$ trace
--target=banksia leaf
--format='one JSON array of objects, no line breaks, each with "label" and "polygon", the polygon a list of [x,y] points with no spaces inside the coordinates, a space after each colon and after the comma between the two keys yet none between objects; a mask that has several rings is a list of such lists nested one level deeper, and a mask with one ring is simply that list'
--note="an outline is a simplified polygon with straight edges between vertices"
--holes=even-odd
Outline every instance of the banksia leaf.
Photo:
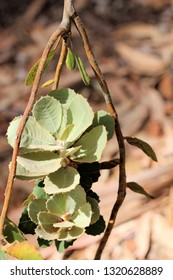
[{"label": "banksia leaf", "polygon": [[137,147],[141,149],[145,154],[149,156],[152,160],[157,161],[157,159],[156,155],[154,151],[150,145],[144,141],[134,137],[124,137],[130,145],[136,146]]},{"label": "banksia leaf", "polygon": [[[40,59],[39,59],[30,70],[25,80],[25,84],[28,86],[32,85],[34,81],[38,68],[40,61]],[[53,49],[52,52],[51,50],[46,61],[43,69],[43,72],[45,72],[54,56],[55,52]]]},{"label": "banksia leaf", "polygon": [[142,187],[138,184],[135,182],[128,182],[127,185],[128,188],[134,192],[144,195],[149,198],[152,199],[154,199],[154,197],[146,192],[143,188],[144,187]]},{"label": "banksia leaf", "polygon": [[90,131],[82,136],[74,145],[75,146],[81,146],[81,148],[76,154],[75,153],[76,157],[74,160],[74,161],[79,162],[89,162],[87,163],[94,162],[100,160],[102,152],[106,145],[107,139],[107,133],[105,127],[101,125],[94,128]]},{"label": "banksia leaf", "polygon": [[76,63],[75,62],[75,57],[72,51],[68,48],[68,50],[66,58],[66,64],[67,68],[71,71],[75,68]]},{"label": "banksia leaf", "polygon": [[38,123],[44,128],[49,131],[49,132],[54,133],[58,131],[60,127],[62,119],[62,107],[59,101],[58,101],[52,97],[48,96],[46,96],[37,101],[33,109],[33,115]]},{"label": "banksia leaf", "polygon": [[90,79],[87,73],[84,65],[80,57],[75,54],[75,60],[78,68],[81,75],[81,77],[85,85],[88,86],[90,85]]}]

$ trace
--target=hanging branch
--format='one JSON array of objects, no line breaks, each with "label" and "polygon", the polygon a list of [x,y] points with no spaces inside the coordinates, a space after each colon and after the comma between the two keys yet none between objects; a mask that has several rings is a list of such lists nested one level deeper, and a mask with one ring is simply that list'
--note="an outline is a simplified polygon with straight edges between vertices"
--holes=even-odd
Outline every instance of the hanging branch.
[{"label": "hanging branch", "polygon": [[64,64],[66,57],[67,51],[67,47],[65,39],[63,39],[62,42],[61,52],[60,55],[56,69],[54,80],[53,87],[52,85],[52,90],[54,90],[58,88],[60,77],[61,72],[63,64]]},{"label": "hanging branch", "polygon": [[124,139],[121,130],[118,118],[118,115],[112,101],[110,93],[107,84],[99,67],[97,63],[94,55],[92,51],[91,47],[87,34],[82,22],[77,12],[75,12],[73,18],[73,20],[83,41],[86,54],[89,62],[99,82],[103,92],[103,95],[109,111],[115,121],[115,132],[116,134],[119,147],[120,156],[119,169],[119,181],[118,196],[116,201],[113,207],[111,215],[105,232],[98,249],[96,253],[95,259],[100,259],[101,255],[109,237],[115,222],[117,214],[125,198],[126,194],[126,182],[125,159],[125,150]]},{"label": "hanging branch", "polygon": [[106,82],[93,54],[87,34],[85,29],[80,18],[76,12],[73,5],[73,0],[64,0],[64,5],[63,18],[57,30],[51,37],[45,49],[41,58],[34,82],[31,92],[29,100],[20,123],[17,131],[15,143],[12,158],[10,170],[5,193],[5,198],[3,207],[0,219],[0,236],[5,243],[5,238],[3,235],[3,231],[4,223],[6,216],[10,199],[13,183],[15,176],[17,162],[16,162],[20,144],[22,133],[30,114],[38,94],[37,93],[44,68],[45,63],[51,50],[57,48],[60,41],[63,36],[60,58],[58,63],[54,80],[53,89],[56,89],[58,86],[62,66],[65,60],[67,49],[65,39],[69,34],[71,26],[71,20],[73,21],[83,41],[86,54],[90,64],[95,74],[102,89],[104,98],[107,105],[108,110],[114,119],[115,123],[115,131],[119,147],[120,156],[119,165],[119,181],[118,194],[117,199],[113,207],[111,215],[104,235],[102,239],[96,254],[95,259],[100,259],[104,248],[109,237],[112,229],[114,225],[116,217],[120,207],[125,199],[126,191],[126,183],[125,160],[125,152],[124,139],[121,130],[118,118],[118,115],[112,101],[110,93]]},{"label": "hanging branch", "polygon": [[58,46],[59,38],[64,34],[69,32],[70,28],[70,18],[74,12],[74,11],[71,5],[72,1],[68,0],[64,0],[64,6],[63,17],[61,22],[58,28],[54,33],[49,40],[45,49],[43,52],[38,68],[34,82],[31,92],[30,97],[23,115],[21,121],[17,130],[15,142],[11,161],[9,174],[5,191],[5,196],[2,210],[0,218],[0,237],[5,243],[5,238],[3,234],[3,232],[4,224],[7,213],[11,195],[13,184],[15,177],[17,162],[17,158],[19,150],[20,142],[22,134],[23,131],[34,104],[37,97],[37,93],[42,75],[43,73],[44,66],[50,52],[54,45]]}]

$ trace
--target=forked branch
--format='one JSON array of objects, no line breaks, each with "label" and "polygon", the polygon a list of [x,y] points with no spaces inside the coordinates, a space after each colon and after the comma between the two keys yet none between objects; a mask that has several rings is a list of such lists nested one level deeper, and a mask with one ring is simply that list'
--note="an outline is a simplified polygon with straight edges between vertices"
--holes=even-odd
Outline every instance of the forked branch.
[{"label": "forked branch", "polygon": [[106,82],[92,51],[90,43],[85,29],[79,16],[75,10],[73,4],[73,0],[64,0],[64,7],[63,18],[57,30],[51,37],[42,55],[31,92],[29,100],[20,123],[17,131],[12,158],[10,170],[5,193],[5,198],[3,207],[0,219],[0,237],[5,243],[5,238],[3,235],[3,229],[6,216],[10,199],[13,183],[15,176],[17,162],[17,158],[19,150],[20,142],[23,130],[28,119],[38,94],[37,94],[40,82],[43,72],[45,63],[51,50],[57,48],[59,43],[62,38],[62,47],[59,61],[58,63],[54,80],[53,89],[56,89],[58,86],[61,70],[66,56],[67,47],[66,46],[65,39],[66,35],[68,38],[71,27],[71,21],[73,21],[83,41],[84,46],[87,57],[90,64],[98,80],[102,89],[103,95],[109,112],[115,121],[115,131],[119,147],[120,158],[119,163],[119,178],[118,195],[109,220],[108,225],[100,244],[96,254],[95,259],[100,259],[104,248],[109,237],[112,229],[113,228],[118,211],[124,200],[126,193],[126,182],[125,159],[125,149],[124,140],[118,118],[118,115],[112,101],[110,93]]}]

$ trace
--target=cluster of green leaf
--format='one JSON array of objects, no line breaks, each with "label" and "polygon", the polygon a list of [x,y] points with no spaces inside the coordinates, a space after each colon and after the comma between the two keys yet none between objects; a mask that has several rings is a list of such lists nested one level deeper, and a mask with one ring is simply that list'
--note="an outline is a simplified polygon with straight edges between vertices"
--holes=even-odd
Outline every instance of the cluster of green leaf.
[{"label": "cluster of green leaf", "polygon": [[[35,180],[35,187],[32,193],[24,204],[24,210],[20,220],[19,229],[25,233],[37,234],[42,245],[49,245],[54,239],[56,242],[56,246],[62,250],[62,241],[64,247],[85,232],[92,234],[100,234],[104,229],[105,224],[99,210],[99,198],[91,189],[92,183],[97,181],[100,175],[100,158],[107,142],[113,135],[114,131],[114,120],[106,111],[100,111],[94,113],[87,101],[81,96],[70,89],[53,90],[46,96],[37,101],[25,126],[21,139],[19,153],[17,161],[16,177],[23,180]],[[9,144],[13,147],[16,133],[21,117],[16,117],[10,124],[7,133]]]}]

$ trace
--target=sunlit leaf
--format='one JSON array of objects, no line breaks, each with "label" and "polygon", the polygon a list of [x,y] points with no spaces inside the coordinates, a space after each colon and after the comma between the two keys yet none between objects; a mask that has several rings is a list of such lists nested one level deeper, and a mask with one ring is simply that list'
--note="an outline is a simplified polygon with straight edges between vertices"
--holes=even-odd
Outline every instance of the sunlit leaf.
[{"label": "sunlit leaf", "polygon": [[[39,59],[30,70],[25,80],[25,84],[28,86],[32,85],[34,81],[38,68],[40,61],[40,59]],[[43,73],[45,72],[54,56],[55,52],[53,49],[52,52],[51,50],[46,61],[43,69]]]},{"label": "sunlit leaf", "polygon": [[60,127],[62,118],[62,107],[59,101],[58,101],[54,98],[50,96],[45,96],[36,102],[33,109],[33,114],[37,122],[43,127],[47,130],[52,133],[54,133],[58,131]]},{"label": "sunlit leaf", "polygon": [[80,57],[76,54],[74,54],[76,63],[78,68],[81,75],[81,77],[85,85],[88,86],[90,85],[90,79],[88,75],[84,65]]},{"label": "sunlit leaf", "polygon": [[112,137],[114,133],[115,129],[115,122],[113,118],[110,114],[105,111],[101,110],[102,111],[97,111],[94,116],[92,127],[93,126],[95,127],[99,125],[104,125],[106,129],[107,133],[107,137],[109,141]]},{"label": "sunlit leaf", "polygon": [[58,100],[61,104],[66,110],[68,109],[72,101],[76,96],[76,94],[74,90],[68,88],[64,88],[62,89],[52,90],[54,91],[49,92],[49,96],[51,96]]},{"label": "sunlit leaf", "polygon": [[135,146],[139,148],[152,159],[152,160],[157,161],[157,159],[156,155],[154,151],[150,145],[144,141],[134,137],[124,137],[130,145],[131,145]]},{"label": "sunlit leaf", "polygon": [[135,182],[128,182],[127,185],[128,188],[134,192],[144,195],[149,198],[152,199],[154,199],[154,197],[146,192],[143,188],[144,187],[142,187],[138,184]]},{"label": "sunlit leaf", "polygon": [[79,162],[94,162],[100,160],[102,153],[106,145],[107,139],[107,134],[106,130],[104,126],[99,126],[94,128],[79,139],[74,145],[75,146],[81,146],[81,148],[76,154],[76,159],[74,159],[74,161]]},{"label": "sunlit leaf", "polygon": [[86,194],[83,188],[79,185],[77,186],[76,186],[74,190],[72,190],[69,192],[65,193],[61,193],[53,195],[47,202],[47,207],[48,211],[49,211],[59,216],[59,217],[63,217],[66,214],[70,215],[74,213],[78,208],[86,203]]},{"label": "sunlit leaf", "polygon": [[92,212],[91,223],[89,224],[93,224],[99,219],[100,215],[100,209],[98,203],[99,202],[95,199],[90,197],[87,197],[87,201],[90,203]]},{"label": "sunlit leaf", "polygon": [[94,115],[93,111],[86,99],[79,95],[75,95],[77,96],[73,99],[67,112],[67,124],[72,124],[75,126],[74,127],[66,140],[66,141],[71,142],[72,142],[79,138],[82,134],[92,123],[92,122]]},{"label": "sunlit leaf", "polygon": [[40,87],[43,88],[47,87],[53,84],[54,82],[54,80],[52,79],[47,81]]},{"label": "sunlit leaf", "polygon": [[35,247],[34,246],[30,244],[26,241],[21,242],[15,241],[15,242],[7,246],[6,245],[5,251],[12,256],[18,259],[23,260],[41,260],[43,259],[40,253],[37,252]]},{"label": "sunlit leaf", "polygon": [[36,224],[38,224],[38,221],[37,214],[42,211],[47,211],[46,206],[46,199],[34,199],[28,206],[28,214],[31,220],[32,221]]},{"label": "sunlit leaf", "polygon": [[[49,152],[38,152],[36,153],[32,153],[24,154],[23,156],[19,156],[17,157],[17,161],[19,165],[19,169],[17,165],[16,177],[26,176],[30,177],[39,176],[43,176],[47,175],[52,172],[54,172],[61,167],[61,160],[56,154]],[[20,166],[24,168],[25,169],[20,168]],[[26,170],[27,172],[24,171]]]},{"label": "sunlit leaf", "polygon": [[45,239],[46,240],[59,240],[72,241],[72,240],[77,238],[82,235],[85,231],[84,229],[77,227],[73,226],[73,227],[69,229],[67,228],[63,228],[57,232],[51,233],[45,231],[43,227],[39,226],[38,226],[36,230],[37,235],[41,238]]},{"label": "sunlit leaf", "polygon": [[[23,131],[20,144],[20,151],[24,153],[28,152],[30,148],[31,145],[38,145],[36,146],[43,145],[55,145],[56,143],[55,138],[45,129],[38,123],[36,122],[35,118],[31,116],[28,120]],[[15,143],[17,129],[21,120],[21,117],[16,117],[10,124],[7,131],[7,135],[9,144],[13,147],[14,147],[14,141]]]},{"label": "sunlit leaf", "polygon": [[71,71],[75,68],[76,63],[75,62],[75,57],[72,51],[68,48],[68,50],[66,60],[66,64],[67,68]]},{"label": "sunlit leaf", "polygon": [[[46,232],[51,233],[55,233],[56,231],[56,230],[53,226],[54,223],[61,221],[61,220],[56,214],[45,212],[39,212],[37,216],[39,224]],[[43,238],[44,240],[44,237]]]},{"label": "sunlit leaf", "polygon": [[59,170],[55,172],[48,175],[45,179],[45,191],[49,194],[51,194],[63,192],[67,192],[73,189],[79,184],[80,178],[79,174],[75,168],[70,167],[66,166],[68,167],[62,167],[58,169]]},{"label": "sunlit leaf", "polygon": [[86,203],[80,207],[76,213],[74,213],[74,214],[71,218],[71,219],[77,227],[79,227],[83,228],[89,226],[89,225],[91,221],[92,212],[91,209],[91,205],[88,203]]},{"label": "sunlit leaf", "polygon": [[67,126],[60,137],[60,139],[61,141],[65,141],[68,137],[74,127],[74,124],[71,124],[67,125]]}]

